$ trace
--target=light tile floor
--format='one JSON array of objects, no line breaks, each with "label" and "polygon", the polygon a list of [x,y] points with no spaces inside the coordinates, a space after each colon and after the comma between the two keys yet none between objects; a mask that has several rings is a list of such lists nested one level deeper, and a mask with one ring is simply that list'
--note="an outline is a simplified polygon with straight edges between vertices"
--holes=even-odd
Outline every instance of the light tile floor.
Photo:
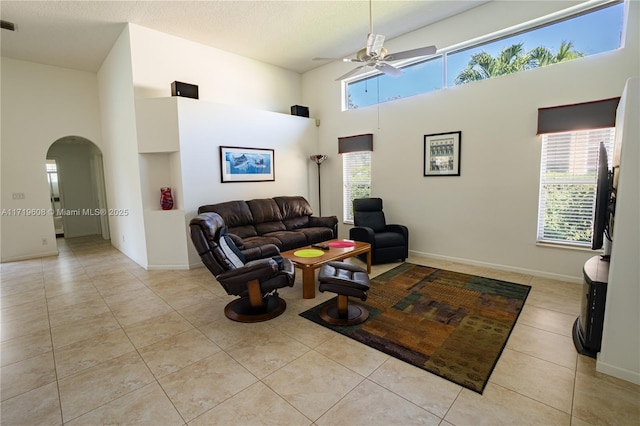
[{"label": "light tile floor", "polygon": [[[146,271],[96,236],[58,241],[60,256],[1,264],[0,408],[2,425],[68,424],[231,425],[273,424],[290,425],[424,425],[533,424],[537,425],[640,424],[640,386],[595,372],[595,360],[575,353],[570,330],[580,308],[580,285],[423,258],[410,258],[413,262],[531,285],[530,297],[482,396],[303,319],[297,314],[334,295],[319,293],[314,300],[301,299],[300,273],[295,286],[279,292],[288,303],[286,313],[272,321],[242,325],[224,318],[223,309],[230,299],[205,268],[187,271]],[[396,264],[375,266],[371,275],[378,275]]]}]

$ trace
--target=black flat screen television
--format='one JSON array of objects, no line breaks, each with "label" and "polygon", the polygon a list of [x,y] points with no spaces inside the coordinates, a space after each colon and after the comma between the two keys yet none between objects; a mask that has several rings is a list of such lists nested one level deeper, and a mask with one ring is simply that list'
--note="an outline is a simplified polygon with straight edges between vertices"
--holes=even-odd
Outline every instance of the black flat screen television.
[{"label": "black flat screen television", "polygon": [[[605,238],[611,240],[610,229],[609,225],[612,218],[610,216],[612,213],[611,209],[612,175],[609,171],[608,166],[608,155],[603,142],[600,142],[599,146],[596,189],[596,198],[593,225],[592,242],[591,246],[592,250],[597,250],[603,247]],[[605,253],[606,257],[610,253]]]}]

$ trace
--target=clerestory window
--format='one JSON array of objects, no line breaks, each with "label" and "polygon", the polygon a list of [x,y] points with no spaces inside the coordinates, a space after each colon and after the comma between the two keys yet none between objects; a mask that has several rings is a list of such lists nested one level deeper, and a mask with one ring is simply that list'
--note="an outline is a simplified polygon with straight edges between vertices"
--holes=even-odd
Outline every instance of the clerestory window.
[{"label": "clerestory window", "polygon": [[546,19],[540,19],[475,40],[439,50],[436,56],[408,64],[393,64],[403,69],[403,74],[395,78],[374,72],[347,79],[343,109],[355,109],[453,86],[562,62],[618,49],[622,46],[624,13],[624,4],[621,0],[594,7],[592,3],[570,9],[565,13],[555,14]]}]

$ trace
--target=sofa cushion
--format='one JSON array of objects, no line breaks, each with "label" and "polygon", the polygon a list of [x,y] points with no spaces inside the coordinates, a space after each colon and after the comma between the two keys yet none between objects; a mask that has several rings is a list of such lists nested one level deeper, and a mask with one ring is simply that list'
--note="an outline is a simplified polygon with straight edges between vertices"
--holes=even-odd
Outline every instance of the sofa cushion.
[{"label": "sofa cushion", "polygon": [[299,228],[293,232],[304,234],[307,240],[307,244],[314,244],[329,240],[334,238],[332,229],[323,227],[311,227],[307,228]]},{"label": "sofa cushion", "polygon": [[254,236],[244,239],[243,240],[244,246],[244,250],[249,250],[253,248],[262,246],[268,244],[272,244],[276,246],[280,249],[282,243],[279,239],[274,237],[260,236]]},{"label": "sofa cushion", "polygon": [[286,229],[285,225],[280,221],[272,221],[274,222],[258,223],[254,226],[258,234],[259,235],[263,235],[279,231],[285,231]]},{"label": "sofa cushion", "polygon": [[277,231],[279,232],[274,232],[264,235],[266,237],[270,237],[277,238],[281,243],[279,246],[282,251],[287,251],[296,248],[304,246],[309,244],[307,241],[306,235],[298,232],[288,231]]},{"label": "sofa cushion", "polygon": [[253,217],[253,225],[271,222],[282,221],[282,216],[276,202],[272,199],[255,199],[253,200],[247,201],[247,205]]},{"label": "sofa cushion", "polygon": [[229,232],[239,237],[244,241],[244,239],[258,235],[257,231],[253,225],[245,225],[243,226],[229,227]]},{"label": "sofa cushion", "polygon": [[250,209],[246,202],[241,200],[235,200],[237,201],[232,201],[215,204],[201,206],[198,210],[198,214],[206,212],[214,212],[219,214],[223,219],[225,224],[229,229],[247,225],[253,225],[255,222]]},{"label": "sofa cushion", "polygon": [[287,230],[294,230],[305,227],[309,226],[309,216],[300,216],[298,217],[294,217],[286,219],[283,220],[283,224],[284,224]]},{"label": "sofa cushion", "polygon": [[[308,226],[311,227],[321,227],[336,228],[338,221],[336,216],[326,216],[324,217],[310,216]],[[337,228],[335,231],[337,232]]]},{"label": "sofa cushion", "polygon": [[307,200],[301,196],[280,196],[272,198],[278,206],[283,220],[305,216],[309,216],[313,214],[313,210]]}]

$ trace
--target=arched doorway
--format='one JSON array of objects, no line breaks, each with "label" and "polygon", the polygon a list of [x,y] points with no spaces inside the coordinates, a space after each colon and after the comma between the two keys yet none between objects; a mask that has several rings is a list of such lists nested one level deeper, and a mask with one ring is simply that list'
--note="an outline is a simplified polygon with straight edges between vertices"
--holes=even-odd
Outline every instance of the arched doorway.
[{"label": "arched doorway", "polygon": [[47,176],[50,190],[51,206],[54,213],[52,223],[55,228],[57,237],[75,237],[91,235],[100,235],[105,239],[109,239],[109,233],[108,218],[106,214],[107,208],[104,181],[104,172],[101,151],[94,143],[85,138],[77,136],[66,136],[55,141],[48,149],[46,157]]}]

